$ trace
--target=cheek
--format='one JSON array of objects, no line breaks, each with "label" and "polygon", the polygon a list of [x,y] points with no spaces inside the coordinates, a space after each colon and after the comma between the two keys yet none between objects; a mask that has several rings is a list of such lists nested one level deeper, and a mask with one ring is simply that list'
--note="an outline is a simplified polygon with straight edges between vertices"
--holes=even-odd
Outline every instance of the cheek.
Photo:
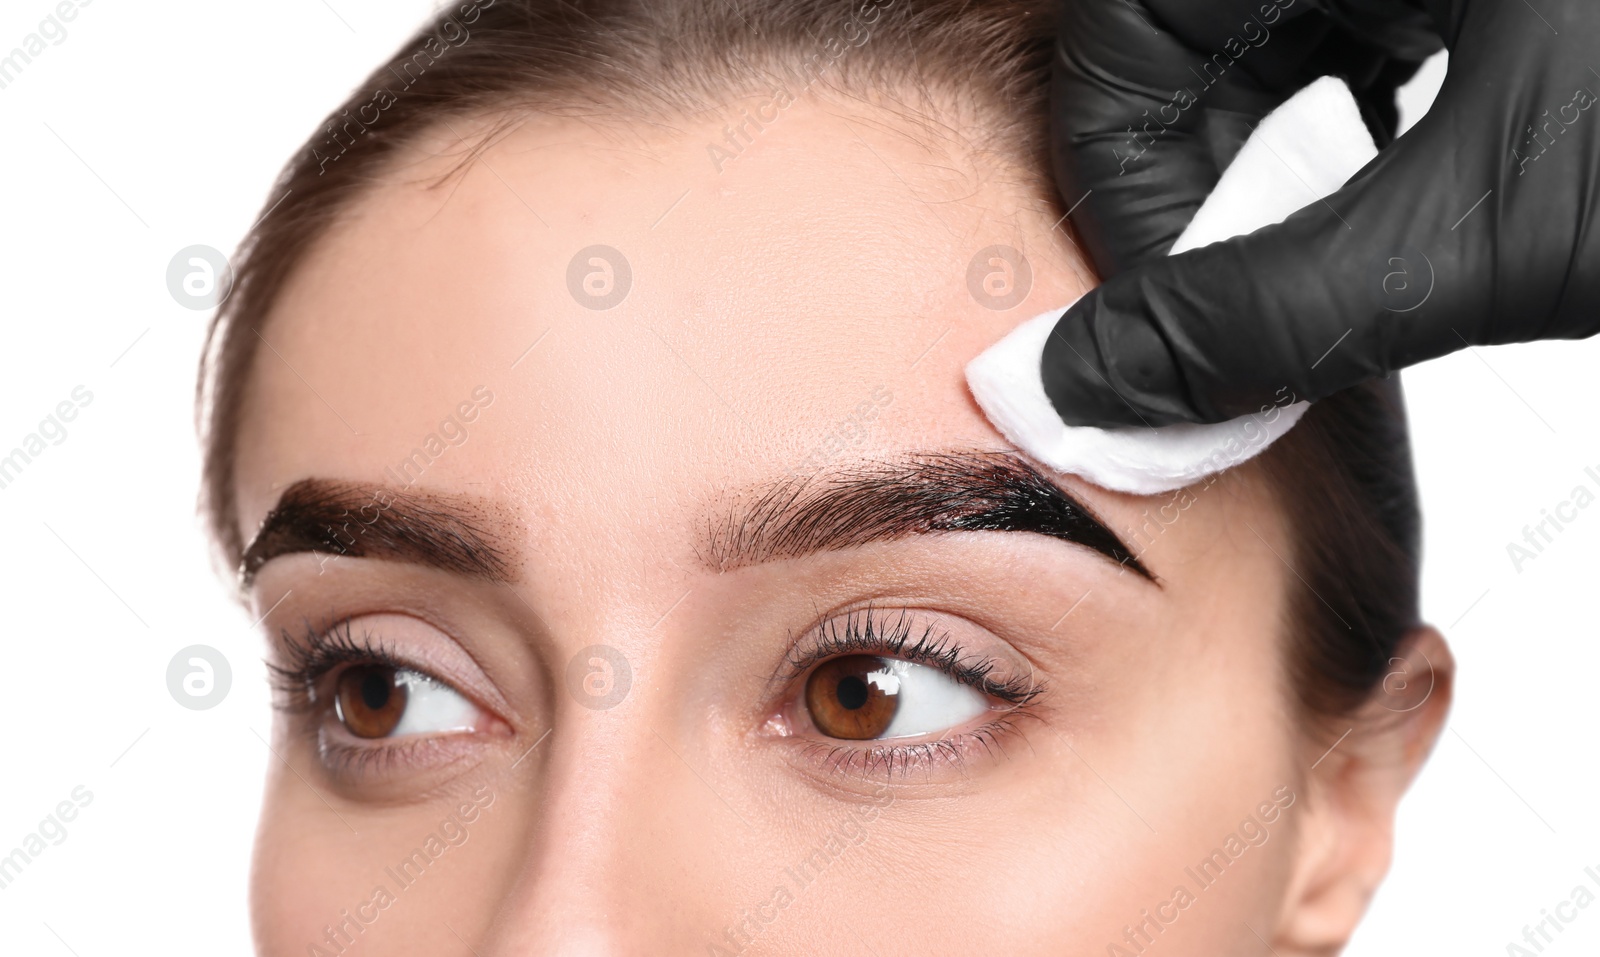
[{"label": "cheek", "polygon": [[[333,811],[292,776],[269,785],[257,835],[251,875],[251,916],[258,952],[265,957],[298,957],[309,952],[346,953],[356,940],[361,953],[455,953],[461,945],[444,924],[479,941],[493,918],[493,908],[512,881],[518,865],[515,848],[528,846],[527,835],[505,830],[506,818],[534,816],[481,813],[458,845],[432,843],[435,857],[427,857],[430,834],[442,838],[439,825],[458,801],[410,806],[377,813],[349,805],[324,791]],[[510,811],[511,800],[494,804],[493,812]],[[341,816],[360,831],[358,835],[340,821]]]},{"label": "cheek", "polygon": [[[305,954],[312,945],[328,950],[327,931],[347,921],[343,933],[377,942],[401,924],[402,912],[418,909],[410,900],[381,911],[366,906],[366,913],[379,919],[363,925],[356,916],[373,897],[378,882],[393,888],[393,881],[382,873],[388,863],[382,850],[395,845],[415,814],[403,812],[386,824],[349,807],[332,795],[326,795],[339,814],[360,832],[355,834],[336,814],[280,763],[268,788],[263,805],[252,862],[251,883],[251,915],[258,948],[263,955]],[[299,767],[302,759],[280,747],[281,752]],[[411,828],[422,834],[425,815]]]},{"label": "cheek", "polygon": [[[1256,953],[1247,925],[1266,932],[1277,916],[1271,905],[1287,877],[1293,838],[1286,818],[1271,826],[1269,840],[1228,860],[1221,878],[1208,885],[1197,879],[1197,868],[1272,788],[1240,788],[1229,771],[1178,767],[1153,784],[1122,772],[1117,755],[1105,753],[1093,736],[1071,733],[1077,754],[1045,737],[1034,751],[1041,760],[1033,771],[986,793],[955,814],[897,804],[907,820],[875,822],[859,859],[828,874],[824,890],[801,900],[803,921],[853,923],[872,930],[874,944],[898,939],[908,952],[1003,953],[1017,955],[1140,953],[1158,940],[1161,954]],[[1131,755],[1139,765],[1165,755]],[[879,879],[888,870],[901,876],[890,883]]]},{"label": "cheek", "polygon": [[[314,811],[286,793],[286,785],[280,780],[269,787],[262,810],[251,867],[251,916],[258,950],[265,955],[304,953],[308,944],[321,944],[322,927],[338,917],[338,908],[350,906],[336,901],[352,900],[356,885],[336,855],[328,854],[325,841],[340,842],[339,836],[327,830]],[[336,828],[341,826],[324,808],[322,813]],[[363,899],[370,888],[360,888]]]}]

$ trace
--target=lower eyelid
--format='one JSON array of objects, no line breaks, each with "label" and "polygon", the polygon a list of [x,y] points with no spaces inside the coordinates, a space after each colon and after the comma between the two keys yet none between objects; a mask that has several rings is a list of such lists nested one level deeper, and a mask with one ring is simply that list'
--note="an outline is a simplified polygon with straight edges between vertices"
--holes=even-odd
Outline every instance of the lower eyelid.
[{"label": "lower eyelid", "polygon": [[[463,762],[472,763],[486,753],[485,749],[513,732],[507,724],[451,685],[432,678],[434,686],[448,690],[465,703],[462,709],[471,715],[472,727],[446,730],[429,729],[406,733],[406,717],[386,738],[360,738],[343,725],[329,702],[314,704],[311,713],[302,714],[319,764],[335,786],[349,789],[353,795],[371,796],[370,787],[385,792],[417,777],[432,778]],[[424,683],[430,677],[414,671]],[[336,680],[339,669],[329,673]]]},{"label": "lower eyelid", "polygon": [[345,787],[358,788],[396,775],[435,774],[459,763],[470,761],[477,748],[465,740],[467,735],[413,736],[408,739],[375,739],[376,744],[360,744],[330,740],[325,729],[317,738],[318,761],[332,780]]},{"label": "lower eyelid", "polygon": [[941,770],[967,772],[975,761],[993,760],[1004,756],[1006,743],[1021,732],[1020,724],[1031,715],[1017,708],[998,711],[1001,716],[975,728],[912,743],[893,743],[898,739],[882,739],[857,743],[813,738],[799,743],[800,756],[808,765],[831,774],[890,780],[922,773],[935,773]]}]

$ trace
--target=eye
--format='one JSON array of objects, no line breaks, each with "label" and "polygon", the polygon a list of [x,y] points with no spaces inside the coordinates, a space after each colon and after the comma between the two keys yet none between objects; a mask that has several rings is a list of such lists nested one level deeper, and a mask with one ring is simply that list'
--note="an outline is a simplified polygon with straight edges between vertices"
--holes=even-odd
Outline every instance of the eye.
[{"label": "eye", "polygon": [[470,701],[450,687],[420,672],[381,664],[361,664],[345,668],[338,677],[334,699],[335,714],[339,722],[356,737],[370,739],[474,730],[479,712]]},{"label": "eye", "polygon": [[832,738],[852,740],[895,738],[942,733],[967,722],[989,710],[984,694],[932,667],[887,657],[857,654],[832,659],[818,666],[806,680],[805,703],[810,719],[820,733]]}]

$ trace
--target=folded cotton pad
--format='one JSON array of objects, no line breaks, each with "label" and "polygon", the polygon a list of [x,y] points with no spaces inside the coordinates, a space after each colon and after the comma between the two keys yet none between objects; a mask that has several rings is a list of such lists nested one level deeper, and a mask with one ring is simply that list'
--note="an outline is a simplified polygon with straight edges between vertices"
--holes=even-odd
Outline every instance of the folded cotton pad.
[{"label": "folded cotton pad", "polygon": [[[967,365],[968,387],[991,422],[1020,449],[1055,471],[1079,476],[1110,490],[1147,495],[1181,488],[1259,454],[1300,419],[1309,403],[1267,405],[1262,411],[1222,423],[1112,429],[1067,426],[1060,420],[1043,388],[1040,367],[1044,344],[1069,303],[1030,319]],[[1173,255],[1283,221],[1291,213],[1334,192],[1377,154],[1350,90],[1341,80],[1326,76],[1302,90],[1261,122],[1173,248]]]}]

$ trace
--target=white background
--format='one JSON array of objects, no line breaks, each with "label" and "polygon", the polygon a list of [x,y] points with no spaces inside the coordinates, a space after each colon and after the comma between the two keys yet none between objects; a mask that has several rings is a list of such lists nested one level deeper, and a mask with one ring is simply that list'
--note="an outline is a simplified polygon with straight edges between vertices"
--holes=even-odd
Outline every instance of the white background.
[{"label": "white background", "polygon": [[[177,305],[166,289],[166,264],[180,248],[201,242],[229,252],[256,216],[270,181],[317,121],[427,16],[426,0],[290,0],[257,4],[97,0],[0,95],[0,451],[8,451],[79,384],[94,393],[60,445],[49,446],[0,496],[0,580],[5,620],[4,693],[0,695],[0,856],[9,851],[79,784],[95,795],[59,845],[51,845],[0,896],[0,946],[6,953],[95,957],[133,951],[204,955],[247,952],[246,871],[267,751],[268,702],[257,637],[210,570],[194,507],[199,462],[192,429],[192,383],[206,314]],[[1461,667],[1457,706],[1433,760],[1402,809],[1395,866],[1349,954],[1499,954],[1600,865],[1594,766],[1598,713],[1600,508],[1590,508],[1519,574],[1506,547],[1585,482],[1584,466],[1600,467],[1595,395],[1600,340],[1466,351],[1406,373],[1427,522],[1424,610],[1450,637]],[[233,664],[233,692],[215,710],[180,709],[166,690],[165,667],[177,649],[197,642],[219,647]],[[45,0],[8,0],[0,14],[0,53],[20,42],[55,5]],[[1584,911],[1547,953],[1576,955],[1600,950],[1600,906]],[[1408,94],[1409,116],[1425,108],[1444,66],[1436,61]]]}]

